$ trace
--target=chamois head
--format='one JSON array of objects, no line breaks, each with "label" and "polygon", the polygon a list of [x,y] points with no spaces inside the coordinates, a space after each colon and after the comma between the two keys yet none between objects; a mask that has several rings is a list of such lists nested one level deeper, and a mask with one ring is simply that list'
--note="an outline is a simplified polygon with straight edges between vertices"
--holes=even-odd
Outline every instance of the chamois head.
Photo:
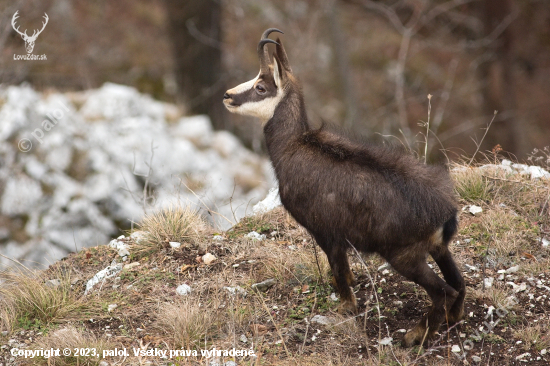
[{"label": "chamois head", "polygon": [[[264,32],[257,48],[258,55],[260,63],[260,71],[257,77],[247,82],[241,84],[227,91],[224,95],[224,103],[226,107],[230,112],[257,117],[265,123],[273,116],[276,107],[285,95],[292,71],[289,64],[287,56],[279,38],[276,42],[267,38],[271,32],[275,32],[284,33],[276,28],[270,28]],[[273,62],[270,62],[269,52],[265,46],[268,42],[276,45],[276,51],[273,55]]]}]

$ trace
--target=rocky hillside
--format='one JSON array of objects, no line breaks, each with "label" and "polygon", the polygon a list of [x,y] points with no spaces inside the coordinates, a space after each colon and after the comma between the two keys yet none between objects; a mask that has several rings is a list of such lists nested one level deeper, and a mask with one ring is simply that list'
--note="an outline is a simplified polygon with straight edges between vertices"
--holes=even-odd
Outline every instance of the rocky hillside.
[{"label": "rocky hillside", "polygon": [[[189,205],[202,209],[216,226],[226,229],[250,210],[250,206],[266,195],[273,182],[269,163],[243,147],[236,137],[225,131],[214,132],[205,116],[181,117],[175,105],[158,102],[132,88],[108,83],[99,89],[78,93],[38,93],[28,86],[0,88],[0,253],[22,261],[30,267],[38,263],[51,263],[72,251],[108,242],[110,237],[120,235],[120,230],[130,229],[133,222],[139,222],[144,214],[174,203]],[[9,262],[0,257],[0,268]]]},{"label": "rocky hillside", "polygon": [[[330,272],[325,256],[316,246],[309,235],[281,208],[246,217],[227,231],[214,230],[186,207],[177,207],[145,216],[139,229],[104,244],[73,253],[42,272],[22,271],[3,274],[0,290],[0,365],[206,365],[210,366],[261,365],[548,365],[550,361],[550,219],[549,210],[550,182],[544,169],[497,161],[479,168],[456,166],[452,170],[460,206],[460,231],[450,247],[468,284],[464,321],[453,327],[441,326],[438,338],[425,346],[406,349],[401,346],[402,334],[414,326],[428,306],[425,291],[402,277],[376,256],[364,257],[350,256],[357,283],[354,289],[361,313],[354,317],[343,317],[334,312],[340,302],[330,283]],[[38,354],[40,350],[66,349],[68,356]],[[263,207],[268,209],[277,199],[274,191]],[[74,349],[90,350],[82,356],[75,357]]]}]

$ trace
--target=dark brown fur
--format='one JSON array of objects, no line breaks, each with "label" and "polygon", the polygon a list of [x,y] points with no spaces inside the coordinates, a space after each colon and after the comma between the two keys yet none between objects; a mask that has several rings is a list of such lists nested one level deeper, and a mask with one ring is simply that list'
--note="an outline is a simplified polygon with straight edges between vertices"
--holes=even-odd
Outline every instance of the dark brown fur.
[{"label": "dark brown fur", "polygon": [[[273,117],[265,124],[264,131],[269,153],[278,179],[281,201],[290,214],[311,233],[328,258],[334,277],[334,282],[340,295],[343,311],[356,311],[356,300],[349,286],[353,284],[353,276],[350,270],[347,255],[350,243],[363,253],[377,253],[387,260],[399,273],[425,288],[434,303],[429,312],[405,338],[406,346],[421,342],[427,330],[428,338],[435,333],[446,316],[449,322],[456,322],[462,317],[465,288],[463,279],[447,247],[458,227],[456,216],[457,212],[450,177],[444,168],[425,165],[400,149],[355,142],[326,129],[313,129],[309,126],[302,92],[299,84],[290,71],[280,66],[285,95],[276,108]],[[427,255],[432,256],[442,271],[445,281],[435,274],[426,263]],[[288,63],[282,45],[276,45],[275,61]]]}]

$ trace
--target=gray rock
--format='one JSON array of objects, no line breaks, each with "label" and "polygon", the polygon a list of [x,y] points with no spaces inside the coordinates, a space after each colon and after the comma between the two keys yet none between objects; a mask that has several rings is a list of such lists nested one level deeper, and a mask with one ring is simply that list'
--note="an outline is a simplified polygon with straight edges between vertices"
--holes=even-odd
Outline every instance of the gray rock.
[{"label": "gray rock", "polygon": [[254,284],[251,286],[253,290],[254,289],[263,292],[267,291],[268,289],[272,287],[276,284],[276,280],[274,278],[270,278],[259,283]]},{"label": "gray rock", "polygon": [[315,315],[311,320],[312,323],[316,323],[324,325],[331,325],[335,323],[335,319],[320,315]]},{"label": "gray rock", "polygon": [[181,296],[188,295],[192,291],[190,286],[186,284],[181,284],[183,285],[179,285],[176,289],[176,293],[179,295],[183,295]]}]

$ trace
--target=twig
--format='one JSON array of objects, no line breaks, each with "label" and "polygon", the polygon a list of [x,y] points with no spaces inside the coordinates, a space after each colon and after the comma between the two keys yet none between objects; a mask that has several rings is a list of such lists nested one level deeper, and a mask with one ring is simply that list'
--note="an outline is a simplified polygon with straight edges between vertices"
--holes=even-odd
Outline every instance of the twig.
[{"label": "twig", "polygon": [[[376,286],[368,269],[368,266],[360,255],[360,254],[352,243],[347,239],[346,240],[351,247],[354,251],[360,262],[364,265],[371,284],[376,301],[376,305],[378,314],[379,332],[379,343],[380,345],[381,335],[381,318],[380,303],[377,294]],[[380,352],[378,352],[379,358],[379,362],[380,360]],[[365,310],[365,318],[366,316],[367,310],[366,312]]]},{"label": "twig", "polygon": [[309,320],[307,321],[306,325],[306,329],[304,337],[304,339],[300,352],[300,354],[302,354],[304,349],[307,338],[309,328],[311,320],[311,318],[313,318],[314,309],[315,309],[317,301],[317,291],[318,281],[315,286],[314,301],[314,303],[311,310],[311,316]]},{"label": "twig", "polygon": [[325,283],[322,272],[320,266],[317,249],[317,245],[315,241],[311,235],[315,257],[316,262],[319,274],[319,278],[321,279],[321,283],[324,285]]},{"label": "twig", "polygon": [[427,129],[425,137],[425,141],[424,160],[425,165],[427,162],[428,144],[428,140],[430,128],[430,123],[431,105],[431,101],[432,95],[430,94],[429,93],[427,97],[428,99],[428,119],[426,125],[426,129]]},{"label": "twig", "polygon": [[[393,347],[391,343],[390,343],[389,347],[390,347],[391,352],[394,357],[396,361],[399,365],[403,366],[396,356],[393,350]],[[388,336],[389,337],[391,338],[388,325],[386,324],[385,324]]]},{"label": "twig", "polygon": [[487,260],[489,253],[489,244],[490,244],[492,240],[492,235],[489,239],[489,243],[487,246],[485,255],[483,263],[482,274],[482,290],[484,293],[485,289],[485,281],[486,275],[485,277]]},{"label": "twig", "polygon": [[187,184],[182,181],[181,181],[184,186],[196,197],[203,206],[207,209],[209,213],[212,213],[217,215],[221,217],[226,220],[229,224],[233,225],[234,223],[226,217],[220,213],[216,211],[210,209],[206,204]]},{"label": "twig", "polygon": [[494,113],[493,117],[487,127],[486,126],[485,132],[479,144],[476,143],[477,148],[470,161],[468,164],[468,168],[472,163],[481,146],[481,145],[489,130],[498,112],[499,111],[495,110]]},{"label": "twig", "polygon": [[283,337],[275,321],[272,316],[270,311],[266,304],[264,299],[259,290],[256,289],[256,291],[257,295],[261,298],[262,302],[262,303],[276,330],[281,340],[284,347],[286,353],[289,358],[293,358],[287,347]]}]

